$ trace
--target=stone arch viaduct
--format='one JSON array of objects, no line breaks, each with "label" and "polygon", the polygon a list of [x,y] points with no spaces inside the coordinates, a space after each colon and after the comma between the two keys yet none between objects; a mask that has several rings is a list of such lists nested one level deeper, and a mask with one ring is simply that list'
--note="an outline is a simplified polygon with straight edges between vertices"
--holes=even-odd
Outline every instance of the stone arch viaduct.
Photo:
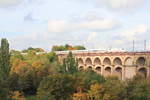
[{"label": "stone arch viaduct", "polygon": [[[145,77],[149,76],[150,68],[150,52],[119,52],[97,51],[88,51],[84,50],[86,51],[72,51],[73,54],[78,61],[78,69],[81,70],[92,70],[104,76],[106,76],[113,75],[118,77],[123,80],[131,78],[138,73],[144,76]],[[68,51],[63,51],[61,52],[57,52],[59,59],[61,59],[65,58],[68,53]]]}]

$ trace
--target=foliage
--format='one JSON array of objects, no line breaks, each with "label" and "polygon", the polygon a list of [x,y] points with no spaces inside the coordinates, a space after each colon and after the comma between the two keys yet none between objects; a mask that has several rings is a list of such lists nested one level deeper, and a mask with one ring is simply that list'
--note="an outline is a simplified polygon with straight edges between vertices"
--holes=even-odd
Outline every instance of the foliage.
[{"label": "foliage", "polygon": [[19,75],[15,73],[11,73],[8,79],[8,86],[11,91],[20,91],[20,86],[19,79]]},{"label": "foliage", "polygon": [[11,69],[10,62],[10,57],[9,48],[9,44],[7,40],[6,39],[2,39],[1,41],[0,54],[0,98],[1,96],[0,100],[11,100],[10,97],[10,91],[8,85],[9,80],[8,82],[9,73],[10,69]]},{"label": "foliage", "polygon": [[51,52],[47,54],[47,56],[49,60],[49,62],[53,62],[57,61],[57,57],[55,53],[56,52]]},{"label": "foliage", "polygon": [[72,99],[73,100],[89,100],[89,98],[88,93],[78,92],[79,93],[74,93]]},{"label": "foliage", "polygon": [[38,52],[43,52],[45,51],[41,48],[35,48],[29,47],[29,48],[22,51],[23,53],[27,53],[31,51]]},{"label": "foliage", "polygon": [[37,77],[35,72],[33,71],[28,71],[27,73],[23,75],[19,78],[20,88],[22,92],[26,95],[32,95],[36,93],[36,90],[38,86],[39,82],[38,81],[38,77]]},{"label": "foliage", "polygon": [[74,74],[74,76],[76,80],[76,84],[75,85],[78,92],[87,92],[90,88],[91,85],[97,83],[101,83],[105,82],[105,81],[104,77],[92,71],[88,71],[86,72],[78,72]]},{"label": "foliage", "polygon": [[0,100],[11,100],[10,96],[11,94],[9,89],[7,85],[7,81],[4,81],[0,80]]},{"label": "foliage", "polygon": [[127,88],[127,95],[128,95],[127,99],[130,100],[150,100],[150,79],[145,80],[143,77],[138,75],[139,76],[136,76],[132,79],[128,81],[127,80],[127,85],[128,83],[126,90]]},{"label": "foliage", "polygon": [[82,46],[78,45],[80,46],[72,46],[67,44],[63,46],[63,45],[58,46],[56,45],[52,47],[52,51],[59,51],[72,50],[85,50],[86,48]]},{"label": "foliage", "polygon": [[71,74],[76,73],[78,71],[77,66],[77,62],[73,56],[71,51],[70,53],[69,51],[68,57],[67,55],[67,59],[66,57],[63,61],[62,70],[62,72],[65,72]]},{"label": "foliage", "polygon": [[25,99],[22,93],[18,91],[14,91],[13,93],[12,91],[12,96],[10,97],[14,100],[25,100]]},{"label": "foliage", "polygon": [[97,83],[92,85],[91,84],[90,90],[88,92],[90,100],[100,100],[101,96],[102,96],[100,92],[103,88],[101,87],[103,86]]},{"label": "foliage", "polygon": [[86,48],[82,46],[74,46],[74,49],[77,50],[85,50]]},{"label": "foliage", "polygon": [[1,41],[0,54],[0,75],[2,80],[6,80],[9,75],[10,67],[11,67],[10,64],[10,57],[9,48],[9,44],[7,40],[6,39],[2,39]]},{"label": "foliage", "polygon": [[106,83],[105,81],[103,85],[102,83],[102,89],[100,91],[101,96],[100,99],[105,100],[124,100],[127,95],[126,96],[125,86],[124,82],[120,80],[116,79],[118,78],[112,77],[108,77],[110,78],[106,79]]},{"label": "foliage", "polygon": [[[54,74],[56,75],[49,76],[43,79],[43,80],[40,85],[38,89],[38,96],[39,100],[52,100],[53,97],[53,100],[68,100],[69,97],[70,99],[71,93],[72,95],[75,91],[74,87],[73,89],[74,84],[74,80],[75,81],[72,76],[64,74]],[[47,98],[48,97],[50,98]]]}]

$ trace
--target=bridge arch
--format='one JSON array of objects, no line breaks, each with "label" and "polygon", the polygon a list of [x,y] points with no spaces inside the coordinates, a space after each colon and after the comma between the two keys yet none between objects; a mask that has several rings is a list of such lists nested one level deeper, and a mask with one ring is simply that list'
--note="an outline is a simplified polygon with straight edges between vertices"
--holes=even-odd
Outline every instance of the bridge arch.
[{"label": "bridge arch", "polygon": [[87,70],[93,70],[92,66],[87,66]]},{"label": "bridge arch", "polygon": [[101,73],[102,69],[101,66],[98,66],[95,68],[96,72]]},{"label": "bridge arch", "polygon": [[92,62],[91,58],[86,58],[85,63],[87,65],[91,65],[92,67]]},{"label": "bridge arch", "polygon": [[108,66],[104,68],[104,76],[110,76],[112,72],[112,68]]},{"label": "bridge arch", "polygon": [[113,60],[113,64],[116,65],[122,65],[122,62],[120,58],[118,57],[117,57]]},{"label": "bridge arch", "polygon": [[125,63],[123,63],[127,66],[129,66],[133,65],[133,59],[131,57],[128,57],[125,59]]},{"label": "bridge arch", "polygon": [[87,70],[92,70],[92,59],[90,58],[86,58],[85,62]]},{"label": "bridge arch", "polygon": [[147,76],[147,69],[144,67],[138,69],[138,74],[144,77],[145,79]]},{"label": "bridge arch", "polygon": [[144,66],[146,63],[146,59],[143,57],[139,57],[136,61],[136,65],[140,66]]},{"label": "bridge arch", "polygon": [[120,79],[122,79],[122,67],[116,67],[114,71],[115,76],[116,76]]},{"label": "bridge arch", "polygon": [[99,59],[98,57],[94,59],[94,65],[101,65],[101,62],[100,57]]},{"label": "bridge arch", "polygon": [[104,57],[103,64],[104,65],[111,65],[111,61],[110,58],[106,57],[105,59]]},{"label": "bridge arch", "polygon": [[78,65],[84,65],[84,62],[82,58],[79,58],[78,61]]},{"label": "bridge arch", "polygon": [[80,66],[77,68],[81,71],[84,70],[84,66]]}]

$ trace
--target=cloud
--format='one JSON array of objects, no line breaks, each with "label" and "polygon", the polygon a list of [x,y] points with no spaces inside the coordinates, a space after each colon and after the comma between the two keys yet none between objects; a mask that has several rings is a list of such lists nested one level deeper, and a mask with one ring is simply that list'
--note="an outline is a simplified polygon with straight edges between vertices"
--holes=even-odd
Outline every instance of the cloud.
[{"label": "cloud", "polygon": [[119,10],[124,11],[122,10],[129,11],[134,10],[136,8],[142,5],[143,4],[147,1],[149,0],[97,0],[97,4],[101,6],[104,6],[111,9],[115,10]]},{"label": "cloud", "polygon": [[47,39],[44,37],[44,34],[46,33],[42,33],[32,32],[31,33],[27,33],[15,35],[8,38],[8,39],[10,43],[10,48],[13,49],[21,50],[25,49],[29,47],[40,47],[46,49],[48,48],[51,42]]},{"label": "cloud", "polygon": [[148,26],[141,24],[143,25],[138,25],[135,27],[131,29],[123,30],[123,31],[119,33],[121,37],[123,37],[129,40],[137,40],[139,37],[140,36],[145,33],[148,32],[149,29]]},{"label": "cloud", "polygon": [[15,6],[21,3],[23,0],[0,0],[0,7],[10,7]]},{"label": "cloud", "polygon": [[132,50],[133,44],[132,44],[134,39],[135,43],[135,49],[139,51],[139,50],[143,50],[143,45],[144,41],[143,43],[144,40],[148,40],[149,34],[148,35],[149,31],[149,27],[143,24],[140,24],[134,27],[131,27],[131,28],[123,30],[117,33],[117,36],[112,40],[114,40],[114,44],[113,42],[112,45],[118,48],[123,48],[127,50]]},{"label": "cloud", "polygon": [[50,22],[49,20],[48,27],[49,32],[56,32],[54,33],[64,32],[71,29],[69,29],[71,23],[68,22],[64,20],[51,20]]},{"label": "cloud", "polygon": [[92,41],[97,37],[98,33],[97,32],[93,32],[88,36],[87,41]]},{"label": "cloud", "polygon": [[49,21],[48,26],[48,28],[49,32],[56,33],[70,32],[75,31],[84,30],[88,31],[86,30],[91,31],[100,31],[109,30],[115,28],[119,26],[119,22],[109,19],[94,19],[92,20],[84,20],[76,22],[74,21],[59,20],[55,20]]},{"label": "cloud", "polygon": [[114,44],[119,45],[123,45],[124,43],[124,41],[122,40],[116,40],[115,39]]},{"label": "cloud", "polygon": [[85,45],[87,45],[87,47],[94,49],[98,49],[100,45],[101,44],[97,42],[99,42],[99,39],[97,38],[99,34],[96,32],[91,32],[87,37],[85,41]]}]

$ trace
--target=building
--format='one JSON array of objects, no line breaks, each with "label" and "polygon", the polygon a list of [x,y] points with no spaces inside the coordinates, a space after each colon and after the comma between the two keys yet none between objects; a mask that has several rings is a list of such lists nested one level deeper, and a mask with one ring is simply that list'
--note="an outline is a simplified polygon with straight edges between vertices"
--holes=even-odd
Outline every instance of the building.
[{"label": "building", "polygon": [[[149,75],[150,69],[150,52],[134,52],[116,51],[108,51],[90,50],[91,51],[85,50],[79,50],[75,51],[71,51],[76,59],[78,59],[78,69],[81,70],[86,70],[88,69],[93,70],[98,73],[104,76],[107,76],[112,75],[117,76],[121,79],[123,80],[125,79],[129,79],[131,78],[138,73],[146,77]],[[70,51],[59,51],[61,52],[56,52],[60,60],[61,60],[66,57],[69,52]]]}]

